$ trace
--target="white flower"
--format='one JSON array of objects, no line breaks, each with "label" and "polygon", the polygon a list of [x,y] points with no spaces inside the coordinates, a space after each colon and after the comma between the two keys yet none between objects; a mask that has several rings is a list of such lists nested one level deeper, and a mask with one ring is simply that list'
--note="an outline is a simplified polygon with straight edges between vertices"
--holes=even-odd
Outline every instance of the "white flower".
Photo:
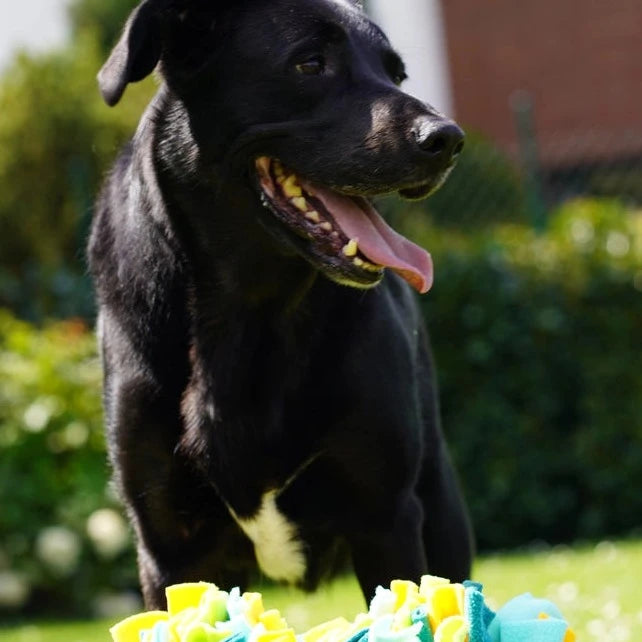
[{"label": "white flower", "polygon": [[32,403],[25,411],[23,415],[23,426],[26,431],[36,433],[43,431],[46,427],[50,420],[60,409],[60,402],[54,397],[41,397]]},{"label": "white flower", "polygon": [[73,421],[66,426],[63,432],[63,438],[67,446],[71,449],[79,448],[85,445],[89,437],[89,430],[86,424],[79,421]]},{"label": "white flower", "polygon": [[11,609],[17,609],[24,605],[28,598],[30,593],[30,587],[27,581],[22,575],[9,571],[0,571],[0,607]]},{"label": "white flower", "polygon": [[76,569],[81,551],[81,544],[80,539],[76,533],[63,526],[55,526],[42,529],[36,541],[36,554],[49,569],[60,576],[68,576]]},{"label": "white flower", "polygon": [[628,236],[621,232],[617,231],[610,231],[606,241],[606,248],[608,253],[612,256],[617,258],[621,258],[627,255],[630,249],[630,242]]},{"label": "white flower", "polygon": [[99,554],[106,558],[113,558],[121,552],[128,546],[130,538],[128,529],[124,520],[118,512],[112,509],[104,508],[96,511],[87,519],[87,533],[92,542],[94,547]]},{"label": "white flower", "polygon": [[574,219],[571,225],[571,236],[574,243],[579,246],[588,246],[593,241],[595,233],[592,223],[583,219]]}]

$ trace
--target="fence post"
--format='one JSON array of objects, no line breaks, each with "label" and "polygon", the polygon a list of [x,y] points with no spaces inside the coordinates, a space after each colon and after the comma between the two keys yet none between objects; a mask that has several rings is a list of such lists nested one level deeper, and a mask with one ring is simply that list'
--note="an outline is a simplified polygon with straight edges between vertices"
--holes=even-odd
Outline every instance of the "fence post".
[{"label": "fence post", "polygon": [[538,145],[535,128],[533,99],[530,93],[524,90],[517,90],[512,93],[509,100],[510,108],[513,114],[517,134],[521,164],[525,179],[527,213],[534,229],[538,232],[544,231],[546,224],[546,204],[544,195]]}]

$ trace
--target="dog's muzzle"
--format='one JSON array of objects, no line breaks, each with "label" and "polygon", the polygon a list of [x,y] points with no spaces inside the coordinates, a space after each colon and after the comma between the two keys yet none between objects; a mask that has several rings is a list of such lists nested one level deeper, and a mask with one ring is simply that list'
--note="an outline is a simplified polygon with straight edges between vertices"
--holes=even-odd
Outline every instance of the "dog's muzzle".
[{"label": "dog's muzzle", "polygon": [[289,232],[298,250],[312,263],[333,280],[342,284],[360,288],[373,287],[381,281],[385,267],[394,270],[421,293],[427,292],[432,285],[433,271],[430,255],[423,249],[393,230],[383,219],[366,198],[346,195],[299,177],[276,159],[263,156],[255,161],[259,186],[263,203]]}]

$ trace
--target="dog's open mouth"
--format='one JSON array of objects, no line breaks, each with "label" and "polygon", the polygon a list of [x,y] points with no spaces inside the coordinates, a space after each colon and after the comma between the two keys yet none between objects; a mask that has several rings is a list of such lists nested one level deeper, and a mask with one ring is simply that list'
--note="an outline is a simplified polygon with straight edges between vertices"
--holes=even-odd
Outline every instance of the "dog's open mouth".
[{"label": "dog's open mouth", "polygon": [[263,156],[256,159],[255,163],[263,203],[290,232],[297,246],[311,262],[337,282],[355,287],[367,288],[375,286],[381,281],[385,268],[391,268],[421,293],[427,292],[432,284],[433,273],[431,256],[423,249],[396,232],[385,222],[368,200],[362,197],[346,195],[303,179],[282,165],[279,160]]}]

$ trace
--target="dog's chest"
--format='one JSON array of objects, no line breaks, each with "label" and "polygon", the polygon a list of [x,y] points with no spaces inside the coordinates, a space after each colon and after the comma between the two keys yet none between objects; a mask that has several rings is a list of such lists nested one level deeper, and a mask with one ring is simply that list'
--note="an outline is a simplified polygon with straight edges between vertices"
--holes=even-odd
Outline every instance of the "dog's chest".
[{"label": "dog's chest", "polygon": [[280,496],[287,493],[291,485],[310,482],[306,476],[309,466],[316,461],[318,454],[307,438],[302,439],[286,420],[280,431],[248,437],[243,450],[235,450],[233,455],[228,451],[229,460],[241,464],[236,469],[242,473],[234,475],[230,467],[224,472],[219,489],[230,514],[253,545],[257,564],[267,576],[274,580],[295,583],[303,581],[306,573],[305,543],[300,534],[300,525],[280,506]]},{"label": "dog's chest", "polygon": [[[304,392],[293,399],[272,385],[257,393],[257,389],[248,386],[238,398],[239,403],[219,406],[223,421],[214,423],[210,436],[209,448],[216,453],[215,459],[220,463],[212,469],[213,479],[231,515],[247,538],[252,542],[258,567],[271,579],[295,584],[304,580],[306,573],[306,545],[300,534],[300,526],[279,505],[279,495],[287,492],[290,485],[301,482],[311,462],[315,461],[320,448],[317,439],[323,428],[316,425],[316,419],[304,418],[303,406],[308,405],[308,412],[313,412],[313,406]],[[318,416],[326,414],[317,410]]]},{"label": "dog's chest", "polygon": [[270,490],[263,494],[259,508],[252,517],[240,518],[232,508],[228,506],[230,512],[245,534],[253,543],[257,562],[262,571],[270,578],[291,583],[296,583],[304,579],[306,568],[306,561],[304,551],[304,543],[299,537],[297,525],[288,519],[277,505],[278,491]]},{"label": "dog's chest", "polygon": [[[211,462],[210,477],[232,516],[254,547],[257,562],[264,573],[273,579],[296,583],[305,579],[307,546],[302,537],[300,527],[287,512],[293,508],[288,488],[294,484],[307,486],[315,475],[315,465],[342,410],[342,394],[335,389],[335,364],[341,360],[341,345],[331,344],[321,350],[316,345],[323,337],[316,325],[318,315],[309,329],[286,333],[273,331],[271,326],[258,327],[246,319],[226,334],[226,342],[211,352],[215,355],[202,371],[206,377],[189,397],[190,415],[197,418],[195,432],[205,447],[198,450]],[[284,510],[280,503],[280,496],[287,497],[288,511]],[[332,403],[328,403],[329,390],[333,392]]]}]

